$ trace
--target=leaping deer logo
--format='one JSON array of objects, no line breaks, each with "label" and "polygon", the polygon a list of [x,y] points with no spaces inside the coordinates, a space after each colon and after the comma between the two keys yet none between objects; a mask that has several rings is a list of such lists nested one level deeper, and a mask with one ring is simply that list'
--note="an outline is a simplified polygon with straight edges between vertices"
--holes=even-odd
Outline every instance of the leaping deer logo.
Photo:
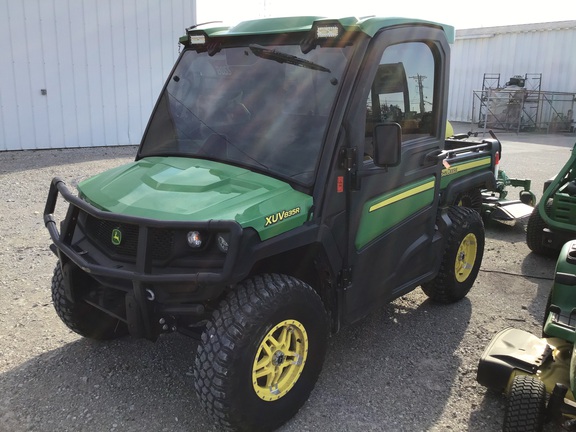
[{"label": "leaping deer logo", "polygon": [[122,234],[120,230],[121,229],[116,228],[114,230],[113,228],[111,239],[112,244],[116,246],[119,246],[122,240]]}]

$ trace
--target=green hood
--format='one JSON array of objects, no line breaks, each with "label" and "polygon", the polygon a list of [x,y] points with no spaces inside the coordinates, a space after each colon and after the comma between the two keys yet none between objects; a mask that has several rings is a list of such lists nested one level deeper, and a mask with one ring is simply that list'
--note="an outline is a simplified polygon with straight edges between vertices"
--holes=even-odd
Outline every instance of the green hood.
[{"label": "green hood", "polygon": [[197,221],[220,220],[236,220],[243,228],[252,227],[258,231],[262,239],[269,238],[303,224],[307,219],[312,203],[312,197],[294,190],[288,183],[240,168],[216,162],[198,159],[167,157],[150,157],[104,172],[82,182],[77,186],[84,200],[103,210],[128,215],[162,220]]}]

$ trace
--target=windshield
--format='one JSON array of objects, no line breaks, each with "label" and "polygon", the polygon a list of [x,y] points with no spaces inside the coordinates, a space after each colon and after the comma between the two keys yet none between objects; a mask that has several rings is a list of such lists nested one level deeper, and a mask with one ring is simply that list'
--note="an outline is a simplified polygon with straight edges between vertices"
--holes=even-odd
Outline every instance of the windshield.
[{"label": "windshield", "polygon": [[139,157],[164,155],[207,158],[244,166],[294,180],[303,184],[310,184],[313,180],[324,134],[346,63],[346,48],[318,48],[304,55],[298,45],[263,46],[253,44],[243,47],[222,48],[218,53],[211,55],[190,50],[184,52],[159,101],[141,145]]}]

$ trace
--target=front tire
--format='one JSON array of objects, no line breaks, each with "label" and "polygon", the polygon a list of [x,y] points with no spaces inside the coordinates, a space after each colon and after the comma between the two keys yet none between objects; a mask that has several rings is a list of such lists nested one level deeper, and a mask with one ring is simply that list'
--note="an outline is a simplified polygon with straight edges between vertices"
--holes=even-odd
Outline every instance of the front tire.
[{"label": "front tire", "polygon": [[228,430],[249,431],[265,431],[275,429],[292,417],[308,398],[320,373],[326,352],[329,327],[326,313],[322,301],[310,286],[290,276],[274,274],[253,277],[243,282],[222,301],[203,333],[195,361],[195,389],[203,407],[220,426]]},{"label": "front tire", "polygon": [[503,432],[541,432],[544,426],[546,411],[546,391],[545,384],[540,380],[534,377],[525,375],[517,375],[513,380],[505,411],[503,427]]},{"label": "front tire", "polygon": [[[54,270],[51,287],[53,304],[58,315],[63,322],[68,328],[82,336],[93,339],[100,340],[109,340],[119,338],[128,335],[128,328],[126,324],[118,319],[111,316],[88,304],[80,298],[75,301],[71,300],[66,294],[62,269],[59,263]],[[105,300],[109,303],[117,303],[123,300],[119,294],[103,287],[99,290],[94,288],[93,293],[99,292],[100,302]],[[80,290],[88,287],[72,287],[76,290],[77,297],[80,297]]]},{"label": "front tire", "polygon": [[439,272],[433,280],[422,285],[422,289],[429,298],[440,303],[452,303],[465,297],[473,285],[479,271],[483,256],[485,239],[484,226],[480,214],[472,208],[453,206],[448,210],[448,216],[452,222],[444,252]]},{"label": "front tire", "polygon": [[[533,210],[528,220],[526,228],[526,242],[530,250],[539,255],[551,257],[557,256],[560,251],[548,246],[544,242],[544,230],[547,226],[539,212],[538,205]],[[548,215],[551,211],[551,203],[546,203],[545,210]]]}]

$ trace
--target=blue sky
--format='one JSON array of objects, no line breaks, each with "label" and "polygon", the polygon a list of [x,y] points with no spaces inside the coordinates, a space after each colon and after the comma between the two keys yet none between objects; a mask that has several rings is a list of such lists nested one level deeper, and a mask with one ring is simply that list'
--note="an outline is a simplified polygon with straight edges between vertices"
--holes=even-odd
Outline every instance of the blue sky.
[{"label": "blue sky", "polygon": [[453,25],[458,29],[473,28],[570,20],[576,20],[576,9],[572,0],[556,0],[553,4],[522,2],[509,2],[498,0],[465,1],[441,0],[416,0],[392,2],[388,1],[377,2],[373,0],[333,1],[295,0],[247,0],[235,1],[213,0],[197,0],[198,23],[216,20],[231,24],[248,19],[267,17],[302,15],[337,16],[363,16],[367,15],[396,16],[427,19]]}]

